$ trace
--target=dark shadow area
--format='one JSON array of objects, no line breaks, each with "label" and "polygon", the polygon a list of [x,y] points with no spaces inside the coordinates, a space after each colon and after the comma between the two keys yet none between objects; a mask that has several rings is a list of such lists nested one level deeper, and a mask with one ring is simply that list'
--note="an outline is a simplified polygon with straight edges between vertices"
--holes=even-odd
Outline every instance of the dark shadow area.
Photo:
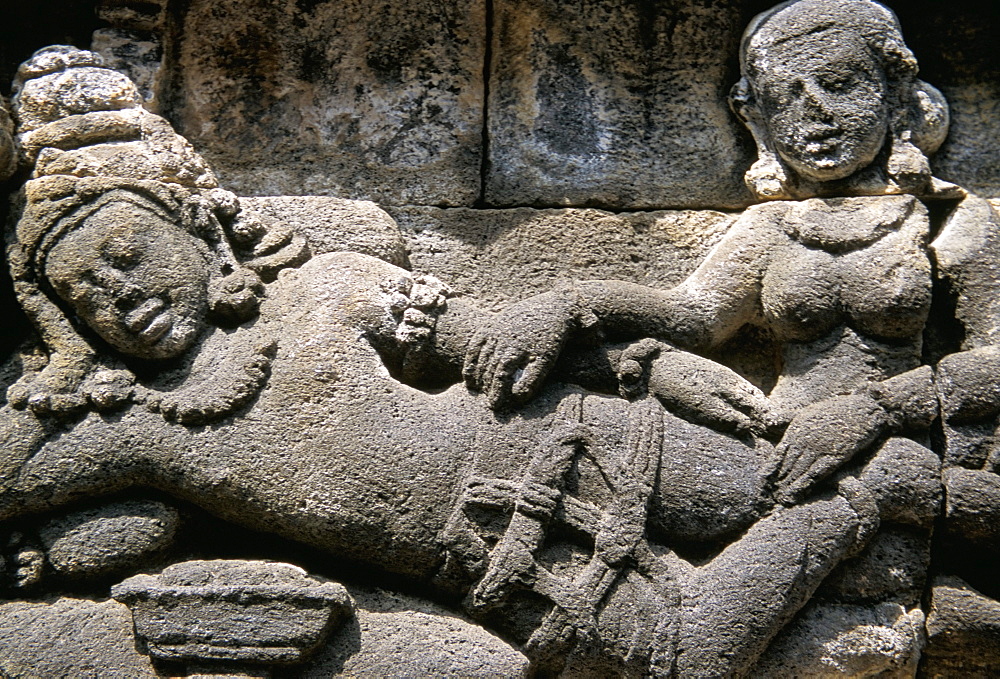
[{"label": "dark shadow area", "polygon": [[996,81],[1000,76],[1000,62],[997,58],[997,46],[1000,41],[1000,4],[981,2],[977,0],[957,0],[947,3],[931,0],[908,0],[904,2],[898,1],[886,3],[897,13],[908,45],[918,57],[921,69],[920,77],[934,84],[945,86],[968,82]]},{"label": "dark shadow area", "polygon": [[0,93],[10,95],[10,85],[19,64],[28,58],[37,49],[52,44],[71,44],[83,48],[89,47],[93,31],[105,25],[96,17],[93,0],[32,0],[31,2],[11,1],[3,2],[3,20],[0,24]]},{"label": "dark shadow area", "polygon": [[[0,364],[4,363],[21,342],[27,337],[29,326],[27,319],[16,301],[5,254],[0,248],[0,319],[4,319],[0,323]],[[0,228],[7,224],[8,218],[9,204],[7,200],[0,200]],[[4,195],[13,188],[14,182],[0,183],[0,195]],[[2,388],[6,389],[6,384],[2,384]],[[4,379],[0,375],[0,382]]]}]

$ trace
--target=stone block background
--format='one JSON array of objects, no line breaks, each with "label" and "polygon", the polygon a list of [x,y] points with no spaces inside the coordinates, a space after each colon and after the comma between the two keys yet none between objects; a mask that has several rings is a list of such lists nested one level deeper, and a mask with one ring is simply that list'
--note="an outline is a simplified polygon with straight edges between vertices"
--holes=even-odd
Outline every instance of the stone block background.
[{"label": "stone block background", "polygon": [[435,275],[461,294],[471,296],[481,307],[497,311],[512,302],[553,289],[572,280],[599,279],[627,280],[655,287],[668,287],[679,282],[692,271],[727,230],[734,217],[718,211],[659,211],[614,213],[592,209],[542,209],[523,208],[502,210],[445,209],[425,207],[388,208],[403,232],[413,269]]},{"label": "stone block background", "polygon": [[175,102],[171,110],[178,127],[220,172],[229,188],[240,193],[262,195],[310,194],[369,199],[390,204],[471,204],[478,195],[482,118],[485,17],[484,0],[459,0],[453,2],[382,0],[248,2],[244,0],[194,0],[179,19],[179,37],[168,46],[175,64],[170,85]]},{"label": "stone block background", "polygon": [[[89,47],[93,31],[110,26],[132,30],[138,42],[151,38],[162,45],[163,62],[148,100],[211,161],[224,185],[244,195],[316,195],[369,200],[388,206],[485,207],[595,207],[607,209],[738,209],[751,202],[741,177],[754,156],[751,141],[730,113],[725,99],[738,74],[736,55],[741,30],[753,15],[773,4],[768,0],[460,0],[443,4],[424,0],[155,0],[40,0],[8,7],[0,34],[0,86],[6,88],[18,63],[40,46],[58,41]],[[1000,68],[994,54],[1000,35],[1000,5],[964,0],[888,0],[921,64],[922,77],[944,91],[952,106],[952,133],[932,163],[937,175],[988,197],[1000,197]]]},{"label": "stone block background", "polygon": [[484,195],[489,205],[593,205],[635,208],[680,207],[740,207],[751,200],[741,176],[752,160],[739,124],[729,111],[726,99],[732,79],[731,61],[742,30],[739,2],[694,0],[637,2],[631,0],[564,2],[556,0],[498,0],[495,7],[488,109],[489,152]]}]

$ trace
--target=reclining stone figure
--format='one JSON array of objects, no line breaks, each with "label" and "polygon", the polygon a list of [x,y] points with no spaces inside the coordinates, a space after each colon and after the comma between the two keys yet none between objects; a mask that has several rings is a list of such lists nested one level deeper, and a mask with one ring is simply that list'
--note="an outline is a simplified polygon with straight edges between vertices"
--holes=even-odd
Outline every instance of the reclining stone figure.
[{"label": "reclining stone figure", "polygon": [[[614,281],[586,283],[523,301],[492,318],[435,281],[366,256],[342,252],[305,259],[304,245],[289,233],[267,233],[241,217],[237,198],[221,190],[202,159],[159,118],[140,110],[127,81],[84,52],[65,47],[43,51],[24,67],[16,103],[21,148],[34,165],[9,250],[17,294],[48,350],[48,364],[14,384],[1,414],[0,517],[4,521],[132,487],[157,488],[224,518],[463,594],[470,611],[522,641],[539,666],[570,671],[590,666],[637,674],[708,676],[745,672],[836,566],[863,550],[885,521],[930,530],[940,497],[936,456],[917,442],[937,413],[931,368],[922,365],[920,343],[931,300],[930,225],[920,198],[957,196],[958,190],[931,178],[926,160],[947,131],[947,109],[939,93],[915,78],[916,65],[890,12],[872,1],[799,0],[762,15],[747,29],[734,105],[756,136],[762,157],[747,176],[762,198],[786,198],[749,209],[688,281],[666,292]],[[598,328],[610,341],[631,342],[613,354],[623,397],[543,382],[565,344]],[[764,327],[783,345],[783,372],[768,396],[727,368],[699,356],[748,323]],[[431,394],[398,380],[433,368],[467,380]],[[685,561],[670,546],[694,540],[716,546],[705,563]],[[770,72],[774,52],[788,73]]]}]

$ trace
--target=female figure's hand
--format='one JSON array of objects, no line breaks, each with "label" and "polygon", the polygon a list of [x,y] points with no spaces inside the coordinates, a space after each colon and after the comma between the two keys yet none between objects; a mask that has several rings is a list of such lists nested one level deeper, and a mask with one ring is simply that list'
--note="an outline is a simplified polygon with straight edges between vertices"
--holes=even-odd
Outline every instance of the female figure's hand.
[{"label": "female figure's hand", "polygon": [[775,499],[784,504],[793,504],[799,501],[814,487],[868,448],[887,428],[889,417],[884,407],[868,394],[858,394],[837,396],[817,402],[803,409],[793,418],[776,450],[776,468],[772,476],[775,486]]},{"label": "female figure's hand", "polygon": [[464,379],[469,388],[484,392],[493,408],[497,409],[526,402],[537,392],[562,351],[571,332],[575,329],[594,326],[598,319],[582,306],[571,291],[557,291],[539,295],[514,304],[481,324],[468,345],[463,370]]},{"label": "female figure's hand", "polygon": [[635,396],[643,390],[657,398],[666,409],[684,418],[724,432],[765,434],[775,426],[775,417],[769,401],[762,391],[729,368],[709,359],[670,346],[657,340],[645,339],[628,347],[622,354],[619,364],[619,377],[623,393],[627,397]]},{"label": "female figure's hand", "polygon": [[805,407],[794,416],[776,449],[775,468],[772,475],[775,485],[775,498],[786,505],[798,502],[815,486],[865,451],[879,438],[890,432],[927,430],[938,415],[939,406],[933,371],[929,366],[922,366],[886,380],[871,384],[858,393],[831,397]]}]

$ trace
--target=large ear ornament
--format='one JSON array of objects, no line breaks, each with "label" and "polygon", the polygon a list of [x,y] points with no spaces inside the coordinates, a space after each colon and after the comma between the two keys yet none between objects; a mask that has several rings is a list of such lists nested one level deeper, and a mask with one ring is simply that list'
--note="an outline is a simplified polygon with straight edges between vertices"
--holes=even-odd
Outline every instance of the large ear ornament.
[{"label": "large ear ornament", "polygon": [[913,86],[910,127],[912,134],[912,143],[927,155],[932,154],[942,145],[947,136],[950,123],[950,114],[948,104],[943,94],[933,86],[921,80],[916,80]]},{"label": "large ear ornament", "polygon": [[264,286],[259,276],[247,268],[240,267],[225,276],[211,281],[209,289],[209,308],[215,320],[224,325],[237,325],[250,319],[256,314],[264,295]]},{"label": "large ear ornament", "polygon": [[748,79],[744,75],[731,89],[729,99],[730,107],[750,131],[756,145],[758,158],[744,176],[744,180],[747,186],[755,196],[765,199],[775,199],[788,197],[790,180],[787,172],[773,149],[758,106]]}]

